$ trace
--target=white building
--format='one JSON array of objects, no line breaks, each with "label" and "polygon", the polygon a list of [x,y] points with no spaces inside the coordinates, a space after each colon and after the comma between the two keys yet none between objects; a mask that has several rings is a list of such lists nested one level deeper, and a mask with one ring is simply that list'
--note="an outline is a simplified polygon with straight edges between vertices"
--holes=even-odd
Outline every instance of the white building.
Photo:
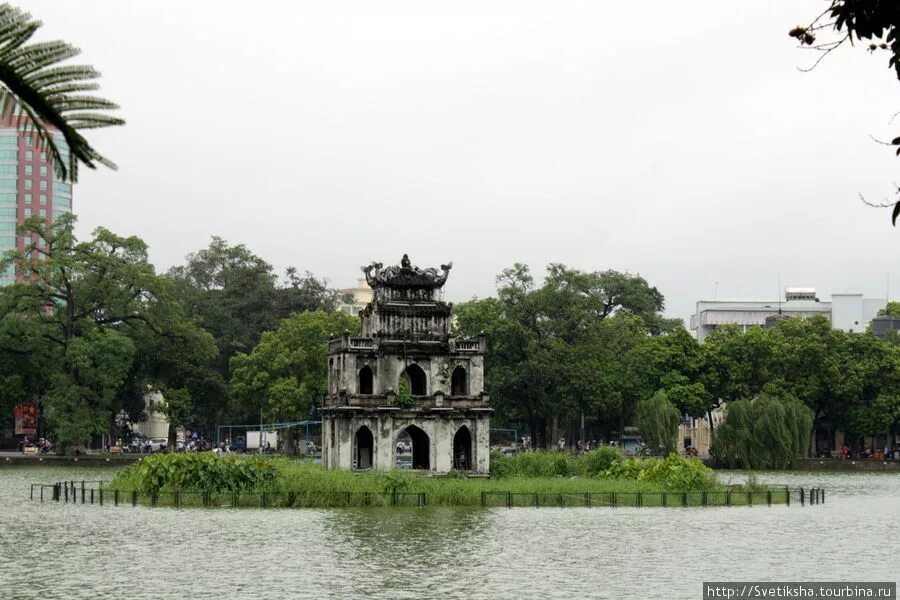
[{"label": "white building", "polygon": [[823,315],[830,320],[834,328],[849,332],[864,332],[869,323],[886,304],[885,299],[865,299],[861,293],[832,294],[831,301],[819,301],[814,288],[786,288],[784,300],[702,300],[697,302],[695,314],[690,317],[690,329],[696,331],[697,340],[702,343],[718,325],[731,324],[740,326],[744,331],[753,326],[765,326],[767,318],[775,317],[780,314],[786,317],[808,317],[816,315]]}]

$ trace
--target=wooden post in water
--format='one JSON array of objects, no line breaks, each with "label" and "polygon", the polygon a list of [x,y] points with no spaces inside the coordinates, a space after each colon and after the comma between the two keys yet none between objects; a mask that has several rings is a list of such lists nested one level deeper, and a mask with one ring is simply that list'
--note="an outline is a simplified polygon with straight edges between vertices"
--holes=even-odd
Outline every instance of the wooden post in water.
[{"label": "wooden post in water", "polygon": [[799,492],[800,490],[800,498],[801,506],[805,506],[805,497],[804,488],[800,487]]},{"label": "wooden post in water", "polygon": [[785,495],[786,505],[790,507],[790,491],[788,486],[785,486],[784,493],[785,491]]},{"label": "wooden post in water", "polygon": [[771,490],[767,490],[767,505],[770,506],[771,506],[772,502],[772,494]]},{"label": "wooden post in water", "polygon": [[585,506],[587,507],[591,507],[591,500],[590,493],[585,491],[584,496]]}]

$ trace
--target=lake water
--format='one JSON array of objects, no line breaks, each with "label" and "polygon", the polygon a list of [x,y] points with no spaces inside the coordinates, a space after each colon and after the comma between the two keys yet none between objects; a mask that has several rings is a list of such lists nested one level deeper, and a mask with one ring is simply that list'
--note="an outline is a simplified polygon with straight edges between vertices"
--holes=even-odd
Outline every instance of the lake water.
[{"label": "lake water", "polygon": [[[900,575],[900,474],[761,473],[761,482],[827,488],[825,505],[698,508],[329,509],[181,509],[29,502],[29,483],[67,479],[109,479],[109,469],[0,468],[0,598],[102,598],[167,600],[177,598],[267,599],[272,598],[631,598],[700,599],[703,580],[824,581],[896,581]],[[720,478],[737,482],[744,475],[726,472]]]}]

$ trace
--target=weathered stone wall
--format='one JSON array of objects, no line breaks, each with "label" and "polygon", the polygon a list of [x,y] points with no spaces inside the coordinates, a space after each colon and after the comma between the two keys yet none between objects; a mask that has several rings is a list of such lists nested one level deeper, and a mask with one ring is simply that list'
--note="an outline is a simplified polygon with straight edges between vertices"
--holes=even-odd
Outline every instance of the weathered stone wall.
[{"label": "weathered stone wall", "polygon": [[432,470],[438,472],[450,472],[453,465],[453,438],[462,426],[468,427],[472,442],[471,455],[472,470],[479,473],[489,473],[490,467],[490,416],[446,415],[386,412],[356,416],[344,415],[325,416],[324,431],[323,463],[326,468],[352,469],[356,449],[355,445],[356,433],[364,425],[373,433],[373,469],[388,470],[394,468],[396,461],[396,444],[406,427],[413,425],[425,432],[429,439],[429,463]]}]

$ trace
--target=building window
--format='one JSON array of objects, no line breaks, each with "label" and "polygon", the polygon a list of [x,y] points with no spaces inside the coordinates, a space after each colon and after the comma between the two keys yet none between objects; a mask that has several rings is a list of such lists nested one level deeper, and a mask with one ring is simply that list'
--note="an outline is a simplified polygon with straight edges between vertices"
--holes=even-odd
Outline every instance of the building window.
[{"label": "building window", "polygon": [[39,198],[41,206],[42,205],[46,205],[47,203],[47,195],[45,194],[40,194]]},{"label": "building window", "polygon": [[25,161],[29,161],[33,160],[33,151],[31,150],[26,150],[25,153]]},{"label": "building window", "polygon": [[468,395],[468,379],[466,369],[459,365],[452,373],[451,382],[451,395],[456,396],[464,396]]},{"label": "building window", "polygon": [[16,211],[15,207],[0,207],[0,217],[15,218],[16,216]]},{"label": "building window", "polygon": [[33,140],[32,136],[29,135],[24,137],[24,142],[26,146],[32,146],[33,144]]},{"label": "building window", "polygon": [[48,172],[47,166],[46,165],[42,165],[41,167],[40,165],[40,175],[43,176],[47,176]]},{"label": "building window", "polygon": [[24,184],[25,189],[27,190],[31,190],[33,186],[33,181],[30,179],[25,179]]},{"label": "building window", "polygon": [[358,394],[373,394],[373,373],[370,367],[366,365],[359,371],[358,390]]},{"label": "building window", "polygon": [[47,190],[47,181],[45,180],[40,180],[39,184],[40,186],[40,190],[45,191]]},{"label": "building window", "polygon": [[44,218],[48,217],[47,216],[47,209],[41,208],[39,211],[39,215]]},{"label": "building window", "polygon": [[26,219],[32,216],[32,209],[30,208],[24,208],[24,218],[26,218]]},{"label": "building window", "polygon": [[24,203],[29,204],[33,203],[33,198],[31,193],[27,193],[25,194],[24,195]]},{"label": "building window", "polygon": [[41,151],[40,156],[40,160],[43,162],[47,160],[47,154],[45,151]]},{"label": "building window", "polygon": [[26,176],[30,176],[33,175],[33,170],[32,165],[28,164],[30,165],[25,165],[24,170]]}]

